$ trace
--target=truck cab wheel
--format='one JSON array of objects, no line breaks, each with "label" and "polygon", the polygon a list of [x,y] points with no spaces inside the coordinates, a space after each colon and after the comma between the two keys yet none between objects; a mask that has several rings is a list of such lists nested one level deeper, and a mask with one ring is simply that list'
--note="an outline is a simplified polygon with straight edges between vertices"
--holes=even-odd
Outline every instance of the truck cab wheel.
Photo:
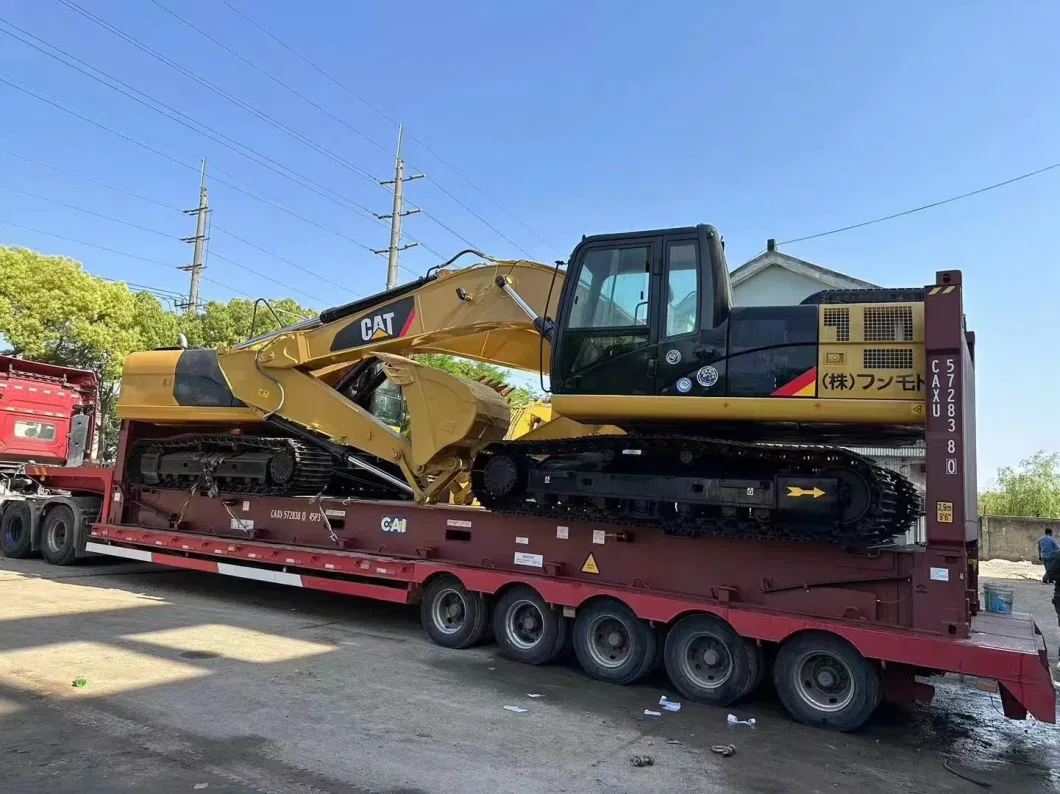
[{"label": "truck cab wheel", "polygon": [[506,591],[496,604],[493,619],[493,634],[504,656],[514,661],[534,665],[546,664],[557,658],[566,647],[569,633],[569,621],[563,617],[561,611],[551,606],[531,586],[519,585]]},{"label": "truck cab wheel", "polygon": [[458,649],[470,647],[483,639],[489,624],[489,602],[485,595],[468,591],[455,576],[443,576],[433,580],[425,590],[421,606],[421,624],[432,641],[443,647]]},{"label": "truck cab wheel", "polygon": [[74,515],[72,510],[66,505],[60,504],[49,509],[45,516],[41,526],[41,537],[40,541],[41,551],[46,561],[53,565],[63,566],[72,564],[76,558],[76,545],[77,541]]},{"label": "truck cab wheel", "polygon": [[594,602],[579,610],[574,627],[574,649],[579,662],[587,674],[596,679],[618,684],[629,684],[641,678],[649,672],[655,659],[657,647],[657,633],[647,623],[639,619],[629,607],[617,600],[608,599]]},{"label": "truck cab wheel", "polygon": [[803,723],[842,731],[854,731],[867,721],[879,704],[881,685],[876,669],[849,643],[838,636],[822,632],[811,632],[794,636],[781,646],[774,667],[774,677],[778,695],[791,716]]},{"label": "truck cab wheel", "polygon": [[752,663],[750,645],[726,621],[712,614],[693,614],[683,618],[672,627],[668,635],[664,653],[666,670],[674,687],[685,697],[693,701],[720,706],[728,705],[749,693],[752,688],[760,660],[756,658]]},{"label": "truck cab wheel", "polygon": [[0,546],[7,557],[17,559],[27,558],[33,555],[31,529],[32,515],[29,505],[23,501],[12,501],[7,505],[0,520]]}]

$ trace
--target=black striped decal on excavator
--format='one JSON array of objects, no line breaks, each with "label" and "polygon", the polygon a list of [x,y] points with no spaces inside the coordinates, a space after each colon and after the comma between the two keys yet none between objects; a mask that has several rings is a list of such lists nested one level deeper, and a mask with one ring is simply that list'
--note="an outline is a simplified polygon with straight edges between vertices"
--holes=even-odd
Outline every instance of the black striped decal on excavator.
[{"label": "black striped decal on excavator", "polygon": [[246,407],[245,403],[236,398],[229,387],[218,363],[217,351],[212,349],[186,349],[181,352],[176,364],[173,383],[173,397],[179,405],[197,407]]}]

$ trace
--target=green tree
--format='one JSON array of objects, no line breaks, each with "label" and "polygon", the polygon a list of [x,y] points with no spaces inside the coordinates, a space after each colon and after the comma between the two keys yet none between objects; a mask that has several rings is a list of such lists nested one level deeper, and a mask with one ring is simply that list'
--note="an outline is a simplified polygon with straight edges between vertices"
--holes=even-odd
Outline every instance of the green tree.
[{"label": "green tree", "polygon": [[[0,334],[6,342],[7,352],[40,361],[95,371],[100,383],[100,449],[102,458],[109,459],[117,443],[117,422],[114,410],[124,359],[133,352],[177,345],[182,332],[190,343],[212,347],[235,344],[250,337],[254,302],[243,299],[208,303],[201,313],[179,315],[166,309],[150,292],[133,292],[123,283],[106,281],[89,275],[77,261],[66,257],[45,255],[23,248],[0,247]],[[255,333],[269,332],[313,314],[290,298],[270,301],[280,319],[279,323],[266,308],[259,307]]]},{"label": "green tree", "polygon": [[[0,247],[0,331],[11,353],[40,361],[92,370],[100,380],[100,409],[105,418],[111,414],[124,359],[129,353],[143,348],[165,331],[158,321],[165,313],[158,301],[148,294],[134,295],[126,285],[94,278],[83,270],[79,262],[65,257],[43,255],[27,249]],[[101,441],[106,442],[106,426]]]},{"label": "green tree", "polygon": [[180,331],[186,335],[189,344],[210,347],[230,346],[246,340],[252,336],[270,332],[317,314],[314,310],[303,307],[291,298],[271,299],[269,303],[279,319],[279,323],[264,305],[259,304],[255,318],[254,301],[235,297],[227,302],[211,301],[206,303],[201,313],[194,315],[186,315],[180,318]]},{"label": "green tree", "polygon": [[[431,353],[433,354],[418,354],[413,357],[420,363],[443,370],[463,378],[474,380],[485,379],[498,384],[507,382],[507,374],[504,369],[487,363],[465,359],[444,354]],[[515,387],[508,395],[508,401],[513,406],[521,406],[537,398],[537,394],[524,387]]]},{"label": "green tree", "polygon": [[1022,461],[1015,467],[1004,467],[998,470],[996,487],[979,494],[979,513],[985,515],[1000,515],[1051,518],[1060,518],[1060,453],[1049,453],[1040,451]]}]

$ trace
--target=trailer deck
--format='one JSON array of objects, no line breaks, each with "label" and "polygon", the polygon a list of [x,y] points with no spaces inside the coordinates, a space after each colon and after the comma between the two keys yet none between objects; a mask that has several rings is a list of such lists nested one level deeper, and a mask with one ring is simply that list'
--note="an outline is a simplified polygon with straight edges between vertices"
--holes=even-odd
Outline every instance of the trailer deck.
[{"label": "trailer deck", "polygon": [[[519,582],[533,586],[548,602],[566,608],[571,615],[584,603],[598,597],[619,598],[642,618],[665,626],[686,613],[709,611],[727,620],[741,636],[773,644],[802,631],[829,631],[845,638],[865,655],[892,664],[893,675],[885,678],[889,697],[895,700],[931,700],[932,687],[914,679],[913,673],[950,672],[997,681],[1006,717],[1021,719],[1029,712],[1040,721],[1056,722],[1055,698],[1044,639],[1028,614],[979,614],[972,618],[968,637],[957,640],[945,635],[876,624],[855,618],[796,616],[788,610],[734,603],[735,588],[706,588],[722,598],[652,589],[640,578],[620,584],[559,576],[563,562],[547,563],[553,576],[541,570],[518,570],[513,560],[522,552],[514,552],[502,559],[483,558],[477,566],[430,557],[431,547],[422,546],[418,557],[395,553],[394,544],[381,543],[376,551],[311,548],[233,536],[227,527],[222,537],[97,523],[92,529],[86,551],[141,561],[273,583],[406,604],[419,604],[426,582],[444,573],[458,577],[469,590],[493,595]],[[592,526],[565,526],[567,538],[585,536],[594,559],[607,560],[603,544],[592,544]],[[468,521],[469,509],[414,508],[446,523]],[[360,505],[370,511],[380,509],[376,503]],[[514,540],[511,529],[497,533]],[[597,562],[597,568],[604,571],[607,562]]]}]

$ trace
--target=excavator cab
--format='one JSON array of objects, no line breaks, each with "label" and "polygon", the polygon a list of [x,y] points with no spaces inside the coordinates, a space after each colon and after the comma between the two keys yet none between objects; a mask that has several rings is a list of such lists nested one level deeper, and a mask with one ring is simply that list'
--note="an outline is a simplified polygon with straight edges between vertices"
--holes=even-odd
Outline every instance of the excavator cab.
[{"label": "excavator cab", "polygon": [[821,292],[796,305],[734,307],[722,240],[712,225],[587,237],[573,250],[552,331],[551,376],[554,407],[559,415],[585,423],[611,423],[626,428],[702,425],[712,435],[763,441],[803,438],[849,444],[876,443],[881,436],[916,437],[923,420],[923,291],[871,289],[839,293]]},{"label": "excavator cab", "polygon": [[701,225],[693,227],[586,237],[572,253],[555,326],[551,365],[552,389],[556,394],[651,395],[666,391],[695,362],[713,360],[725,347],[725,326],[731,310],[732,299],[722,240],[712,226]]}]

